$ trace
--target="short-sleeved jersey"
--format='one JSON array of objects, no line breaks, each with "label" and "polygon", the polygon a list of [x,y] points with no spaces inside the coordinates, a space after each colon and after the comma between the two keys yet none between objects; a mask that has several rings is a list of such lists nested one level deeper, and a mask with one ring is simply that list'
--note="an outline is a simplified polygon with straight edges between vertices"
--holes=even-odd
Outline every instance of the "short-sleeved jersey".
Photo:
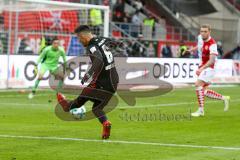
[{"label": "short-sleeved jersey", "polygon": [[66,57],[65,52],[63,47],[58,47],[58,49],[53,49],[52,46],[47,46],[47,47],[43,49],[42,53],[41,53],[39,58],[37,62],[38,63],[42,62],[42,61],[44,58],[44,62],[43,63],[49,66],[49,67],[53,66],[51,67],[57,66],[59,62],[59,58],[62,57],[65,64],[66,62]]},{"label": "short-sleeved jersey", "polygon": [[[101,37],[96,37],[92,39],[91,39],[87,48],[86,47],[87,53],[88,56],[89,54],[92,64],[92,66],[89,71],[90,72],[93,72],[93,81],[90,83],[96,83],[104,87],[110,86],[110,84],[117,83],[118,83],[119,79],[115,66],[114,58],[112,53],[109,47],[108,48],[108,44],[111,40],[107,38]],[[90,73],[91,76],[92,73]],[[99,64],[100,62],[100,66]]]},{"label": "short-sleeved jersey", "polygon": [[[202,54],[200,58],[201,58],[201,62],[200,67],[206,64],[209,60],[211,54],[213,54],[217,56],[218,55],[217,46],[216,42],[215,41],[212,37],[208,37],[210,38],[206,41],[203,41],[203,46],[202,44],[201,52]],[[210,66],[212,68],[214,68],[215,63]]]}]

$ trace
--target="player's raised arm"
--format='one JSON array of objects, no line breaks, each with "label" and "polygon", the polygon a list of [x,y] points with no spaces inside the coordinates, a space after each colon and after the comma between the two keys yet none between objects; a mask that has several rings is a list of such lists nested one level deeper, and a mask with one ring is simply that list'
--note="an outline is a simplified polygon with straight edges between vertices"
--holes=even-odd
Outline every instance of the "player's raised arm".
[{"label": "player's raised arm", "polygon": [[196,51],[197,51],[198,47],[199,46],[195,46],[188,50],[190,53],[192,53]]},{"label": "player's raised arm", "polygon": [[38,60],[37,61],[37,66],[41,61],[42,63],[42,61],[46,55],[47,53],[47,47],[43,49],[39,56]]},{"label": "player's raised arm", "polygon": [[184,52],[190,52],[190,54],[194,54],[198,49],[199,51],[199,47],[200,49],[203,43],[203,41],[201,35],[198,35],[197,40],[197,45],[195,46],[190,49],[189,49]]}]

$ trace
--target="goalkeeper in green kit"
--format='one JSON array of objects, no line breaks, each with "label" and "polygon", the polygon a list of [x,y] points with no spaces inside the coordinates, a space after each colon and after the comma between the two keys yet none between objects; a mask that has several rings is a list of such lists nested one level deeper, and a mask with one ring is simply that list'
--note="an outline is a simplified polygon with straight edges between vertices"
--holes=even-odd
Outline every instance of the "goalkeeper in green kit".
[{"label": "goalkeeper in green kit", "polygon": [[[34,70],[35,73],[38,73],[38,78],[35,82],[35,84],[31,92],[28,97],[30,99],[32,99],[34,97],[35,93],[40,81],[44,79],[43,78],[44,74],[48,71],[50,72],[50,74],[54,75],[57,80],[58,78],[59,82],[57,87],[57,91],[62,88],[63,83],[64,71],[66,68],[66,57],[65,52],[63,47],[59,46],[60,44],[59,39],[55,38],[54,38],[50,46],[46,46],[42,51],[37,61],[37,65],[41,62],[41,66],[39,72],[37,66],[36,66]],[[60,71],[58,66],[60,57],[62,57],[64,63],[64,67],[63,71]]]}]

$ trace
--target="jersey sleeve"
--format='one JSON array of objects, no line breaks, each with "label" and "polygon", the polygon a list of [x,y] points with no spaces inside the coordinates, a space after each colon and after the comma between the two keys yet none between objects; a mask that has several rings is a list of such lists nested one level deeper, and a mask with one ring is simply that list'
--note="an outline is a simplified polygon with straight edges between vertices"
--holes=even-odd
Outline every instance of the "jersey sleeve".
[{"label": "jersey sleeve", "polygon": [[215,44],[211,44],[209,48],[210,54],[218,55],[217,46],[217,44],[213,43]]},{"label": "jersey sleeve", "polygon": [[45,48],[44,48],[40,54],[39,59],[38,57],[37,64],[38,64],[43,60],[46,55],[48,51],[48,47],[47,47]]},{"label": "jersey sleeve", "polygon": [[197,39],[197,44],[199,50],[203,45],[203,40],[201,35],[199,35]]},{"label": "jersey sleeve", "polygon": [[101,54],[101,51],[97,48],[99,47],[93,46],[92,45],[89,49],[90,52],[89,55],[92,61],[92,65],[90,69],[89,69],[87,73],[91,76],[95,73],[100,73],[104,65],[103,58]]},{"label": "jersey sleeve", "polygon": [[197,40],[197,42],[202,41],[202,36],[200,35],[198,35]]}]

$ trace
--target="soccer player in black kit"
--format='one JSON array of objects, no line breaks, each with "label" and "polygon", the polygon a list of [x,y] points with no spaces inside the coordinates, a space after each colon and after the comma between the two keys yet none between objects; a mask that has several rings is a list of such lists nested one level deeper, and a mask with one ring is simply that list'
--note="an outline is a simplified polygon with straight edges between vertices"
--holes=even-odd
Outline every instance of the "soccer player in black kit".
[{"label": "soccer player in black kit", "polygon": [[103,127],[102,138],[104,139],[108,139],[110,135],[111,126],[111,122],[107,118],[106,114],[103,110],[108,103],[111,98],[116,91],[119,80],[118,74],[115,65],[113,56],[108,46],[110,39],[102,37],[96,37],[91,33],[91,29],[86,25],[82,25],[75,29],[75,33],[80,41],[86,48],[86,53],[90,58],[92,63],[91,67],[84,76],[81,81],[82,84],[86,83],[91,77],[92,79],[88,86],[84,88],[82,92],[75,100],[71,101],[66,100],[64,96],[60,93],[57,94],[57,98],[59,103],[62,107],[65,112],[69,112],[72,109],[81,107],[85,102],[89,101],[89,100],[93,102],[92,112],[99,120]]}]

